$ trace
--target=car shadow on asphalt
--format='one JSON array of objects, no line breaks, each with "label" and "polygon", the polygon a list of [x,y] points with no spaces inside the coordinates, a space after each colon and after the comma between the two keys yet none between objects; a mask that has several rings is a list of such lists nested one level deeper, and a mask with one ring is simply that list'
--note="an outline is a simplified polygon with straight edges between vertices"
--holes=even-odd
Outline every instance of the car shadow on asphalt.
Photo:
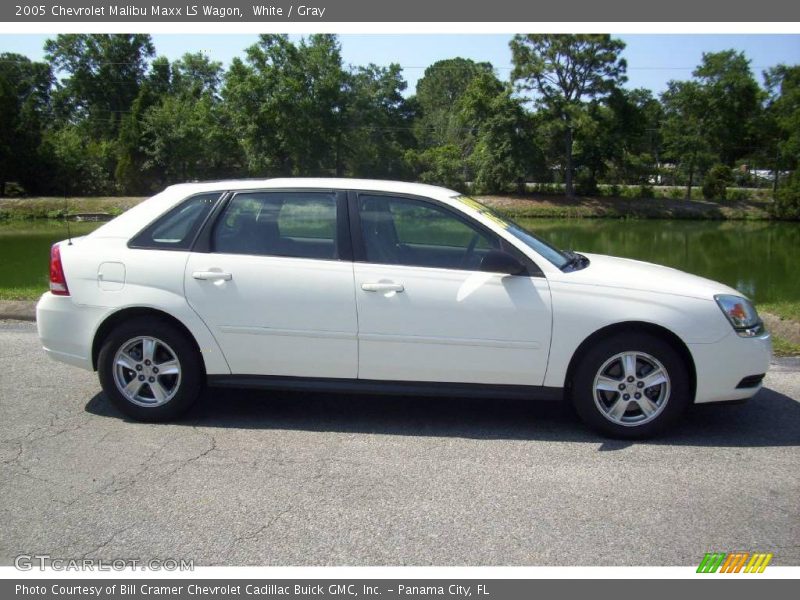
[{"label": "car shadow on asphalt", "polygon": [[[641,442],[608,439],[587,429],[578,419],[573,409],[564,402],[532,402],[521,400],[499,400],[281,392],[211,388],[187,414],[173,423],[177,425],[224,428],[382,434],[386,435],[599,443],[598,451],[612,451],[627,448],[633,443],[640,444],[734,447],[800,446],[800,402],[770,389],[764,389],[748,403],[732,405],[700,405],[691,407],[678,425],[658,438]],[[86,411],[97,416],[128,420],[107,399],[103,393],[98,393],[86,404]]]}]

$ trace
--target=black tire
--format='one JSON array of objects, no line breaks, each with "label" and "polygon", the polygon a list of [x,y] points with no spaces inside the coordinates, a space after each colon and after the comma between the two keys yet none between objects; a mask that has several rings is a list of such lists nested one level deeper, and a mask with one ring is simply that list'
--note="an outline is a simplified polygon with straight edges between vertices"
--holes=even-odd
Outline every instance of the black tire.
[{"label": "black tire", "polygon": [[[580,359],[572,379],[571,394],[574,407],[584,422],[597,431],[609,437],[627,439],[642,439],[651,437],[672,426],[692,402],[689,369],[681,355],[664,339],[645,333],[622,333],[602,340],[589,349]],[[602,395],[596,403],[595,396],[595,378],[607,361],[624,352],[641,352],[659,361],[669,376],[669,391],[663,406],[652,419],[639,424],[633,423],[624,424],[616,422],[606,416],[597,403],[609,406],[624,393],[609,392]],[[629,419],[647,418],[634,400],[630,409],[623,414]],[[649,367],[646,362],[636,364],[645,370]],[[650,393],[657,393],[655,388]],[[611,369],[617,368],[612,364]]]},{"label": "black tire", "polygon": [[[103,342],[98,359],[98,374],[101,385],[106,395],[117,408],[127,416],[139,421],[152,422],[163,422],[171,420],[185,412],[198,398],[202,391],[205,379],[202,358],[193,341],[182,331],[167,321],[156,317],[137,317],[115,327]],[[115,368],[114,361],[117,353],[128,341],[141,336],[155,338],[168,346],[177,359],[180,369],[180,377],[170,380],[173,384],[170,390],[172,397],[162,404],[150,406],[142,406],[124,395],[117,385],[114,372]],[[166,376],[161,375],[158,381],[163,381]]]}]

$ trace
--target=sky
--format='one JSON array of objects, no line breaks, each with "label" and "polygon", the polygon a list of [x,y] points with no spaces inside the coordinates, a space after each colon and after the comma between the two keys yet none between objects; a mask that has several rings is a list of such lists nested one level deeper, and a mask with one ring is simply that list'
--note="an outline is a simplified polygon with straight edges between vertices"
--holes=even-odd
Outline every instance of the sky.
[{"label": "sky", "polygon": [[[733,49],[744,52],[751,61],[751,67],[760,82],[762,70],[780,63],[800,64],[800,35],[788,34],[765,35],[749,34],[651,34],[633,35],[615,35],[627,44],[623,54],[628,63],[628,88],[645,87],[657,94],[665,90],[669,79],[689,79],[705,52]],[[507,80],[511,72],[510,35],[450,34],[400,34],[396,35],[340,34],[344,62],[355,65],[400,63],[408,86],[407,94],[414,93],[417,80],[424,75],[425,68],[438,60],[459,56],[492,63],[501,79]],[[202,35],[198,34],[154,34],[152,38],[158,54],[174,60],[186,52],[202,51],[227,66],[235,56],[243,56],[245,48],[257,41],[257,35],[243,34]],[[24,34],[16,35],[0,34],[0,52],[15,52],[40,61],[44,57],[43,47],[45,40],[55,35]],[[292,36],[296,41],[301,36]]]}]

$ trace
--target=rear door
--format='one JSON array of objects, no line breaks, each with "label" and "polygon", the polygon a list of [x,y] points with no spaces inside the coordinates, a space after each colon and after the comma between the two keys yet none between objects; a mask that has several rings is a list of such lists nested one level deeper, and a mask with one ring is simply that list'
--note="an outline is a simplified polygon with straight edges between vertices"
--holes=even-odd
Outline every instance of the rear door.
[{"label": "rear door", "polygon": [[266,190],[233,193],[190,257],[185,272],[185,292],[189,303],[212,330],[234,374],[314,377],[353,378],[357,376],[357,324],[350,242],[346,227],[346,194],[329,190],[293,191]]},{"label": "rear door", "polygon": [[494,233],[451,208],[433,200],[373,193],[351,193],[350,206],[355,248],[355,288],[359,321],[359,378],[382,380],[460,382],[494,384],[543,385],[551,334],[551,306],[548,283],[534,265],[525,277],[480,271],[481,258],[492,249],[514,253],[514,249]]}]

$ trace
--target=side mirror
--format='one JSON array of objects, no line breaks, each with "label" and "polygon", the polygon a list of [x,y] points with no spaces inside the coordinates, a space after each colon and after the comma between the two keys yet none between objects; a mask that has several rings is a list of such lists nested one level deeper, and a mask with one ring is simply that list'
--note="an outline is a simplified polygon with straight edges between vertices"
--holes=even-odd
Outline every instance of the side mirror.
[{"label": "side mirror", "polygon": [[511,255],[505,252],[497,250],[491,250],[485,255],[481,261],[479,269],[480,271],[506,274],[511,275],[522,275],[527,273],[527,269],[521,262]]}]

